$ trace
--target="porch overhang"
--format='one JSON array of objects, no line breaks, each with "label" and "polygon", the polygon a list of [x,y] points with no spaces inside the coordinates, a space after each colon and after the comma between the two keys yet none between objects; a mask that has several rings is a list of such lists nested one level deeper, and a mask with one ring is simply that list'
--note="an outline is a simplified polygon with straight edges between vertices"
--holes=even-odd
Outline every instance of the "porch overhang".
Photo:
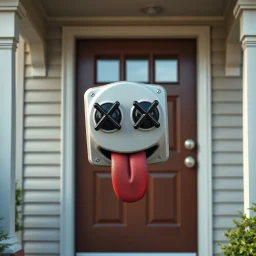
[{"label": "porch overhang", "polygon": [[27,14],[25,18],[20,21],[20,33],[27,43],[29,44],[31,53],[31,59],[33,71],[33,77],[45,77],[47,73],[46,60],[46,46],[47,26],[47,22],[43,12],[39,5],[35,4],[34,0],[21,0],[22,4],[26,10]]},{"label": "porch overhang", "polygon": [[226,44],[225,66],[225,75],[228,76],[238,77],[241,76],[242,56],[242,50],[239,38],[240,22],[234,17],[233,13],[234,7],[236,3],[235,1],[231,1],[227,7],[226,10],[224,17],[225,17],[226,40],[225,44]]},{"label": "porch overhang", "polygon": [[[233,15],[233,9],[236,1],[225,1],[229,4],[225,7],[225,12],[221,15],[217,16],[217,8],[214,16],[204,16],[200,15],[196,16],[192,16],[189,12],[190,9],[192,14],[195,14],[193,8],[188,8],[186,15],[176,15],[181,13],[177,5],[177,12],[174,5],[171,12],[168,8],[164,16],[155,17],[139,16],[129,9],[126,13],[130,14],[126,16],[118,16],[118,13],[112,16],[92,16],[94,15],[98,15],[96,9],[92,9],[92,15],[88,16],[75,16],[74,8],[73,6],[69,12],[65,6],[65,0],[63,4],[64,11],[57,10],[58,4],[60,4],[59,0],[41,2],[40,0],[20,0],[27,11],[27,17],[20,22],[20,32],[23,37],[30,47],[33,72],[33,77],[43,77],[47,75],[47,62],[46,57],[47,39],[47,28],[48,24],[59,26],[67,25],[70,26],[78,26],[76,25],[84,26],[101,25],[105,26],[114,25],[171,25],[194,25],[215,23],[225,24],[226,30],[226,45],[225,68],[225,76],[241,76],[241,67],[242,57],[239,39],[239,29],[240,25]],[[59,13],[65,13],[65,16],[60,16]],[[134,0],[134,5],[140,6]],[[175,15],[166,15],[170,13]],[[120,6],[118,10],[120,13]]]}]

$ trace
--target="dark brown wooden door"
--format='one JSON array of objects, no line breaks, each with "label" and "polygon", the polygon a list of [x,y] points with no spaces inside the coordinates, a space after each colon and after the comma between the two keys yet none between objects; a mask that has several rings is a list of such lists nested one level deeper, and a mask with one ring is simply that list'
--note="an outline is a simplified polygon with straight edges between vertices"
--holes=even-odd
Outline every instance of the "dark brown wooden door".
[{"label": "dark brown wooden door", "polygon": [[[112,40],[78,40],[76,45],[77,75],[75,100],[76,104],[76,211],[75,219],[76,225],[76,252],[197,252],[197,167],[187,168],[184,164],[184,159],[189,156],[196,158],[196,149],[188,150],[183,146],[186,139],[197,140],[196,115],[196,40],[179,39],[171,40]],[[161,84],[166,88],[168,96],[170,158],[166,163],[149,166],[149,181],[148,192],[142,200],[135,203],[124,203],[118,200],[114,193],[112,186],[110,168],[96,167],[89,164],[87,157],[86,139],[84,113],[84,93],[88,88],[116,80],[127,80],[127,77],[154,84]],[[126,97],[133,97],[131,94]]]}]

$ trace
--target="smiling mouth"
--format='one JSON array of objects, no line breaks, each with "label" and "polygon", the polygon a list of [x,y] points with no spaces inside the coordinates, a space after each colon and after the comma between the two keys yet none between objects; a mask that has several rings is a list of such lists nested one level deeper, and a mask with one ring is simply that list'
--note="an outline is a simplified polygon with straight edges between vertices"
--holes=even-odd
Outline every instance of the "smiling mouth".
[{"label": "smiling mouth", "polygon": [[[157,149],[158,149],[158,145],[155,145],[145,150],[146,156],[147,159],[152,156]],[[114,153],[116,153],[105,149],[101,147],[99,147],[99,151],[109,160],[111,160],[111,154]],[[127,154],[129,154],[128,152]]]}]

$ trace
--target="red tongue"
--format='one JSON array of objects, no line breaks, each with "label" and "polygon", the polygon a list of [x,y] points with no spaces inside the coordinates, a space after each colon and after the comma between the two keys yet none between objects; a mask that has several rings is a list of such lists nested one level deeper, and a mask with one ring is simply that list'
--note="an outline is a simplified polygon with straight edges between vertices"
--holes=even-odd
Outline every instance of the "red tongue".
[{"label": "red tongue", "polygon": [[121,200],[125,202],[135,202],[143,198],[145,194],[147,189],[148,179],[148,170],[145,151],[142,151],[137,153],[127,154],[112,153],[111,155],[112,167],[111,165],[112,183],[113,187],[117,197]]}]

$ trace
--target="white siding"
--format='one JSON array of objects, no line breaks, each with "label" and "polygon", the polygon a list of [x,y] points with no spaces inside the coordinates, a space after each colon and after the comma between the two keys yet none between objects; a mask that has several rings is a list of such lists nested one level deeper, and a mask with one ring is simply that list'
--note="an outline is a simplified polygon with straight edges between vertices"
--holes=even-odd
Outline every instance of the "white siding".
[{"label": "white siding", "polygon": [[27,256],[55,256],[59,255],[60,223],[60,183],[61,129],[61,79],[60,75],[61,65],[61,38],[51,38],[49,32],[48,45],[48,53],[47,57],[48,65],[48,73],[46,78],[32,78],[31,58],[28,45],[26,46],[25,61],[25,78],[24,105],[24,159],[23,184],[24,190],[23,223],[24,227],[23,236],[23,244]]},{"label": "white siding", "polygon": [[234,226],[233,219],[238,217],[238,211],[243,209],[243,181],[242,158],[242,78],[228,78],[224,76],[225,52],[224,29],[220,28],[213,28],[212,33],[212,133],[213,141],[212,145],[213,163],[213,167],[212,171],[213,177],[213,241],[214,255],[219,255],[220,250],[216,243],[226,241],[224,233],[227,229]]},{"label": "white siding", "polygon": [[[43,255],[54,256],[59,254],[60,190],[60,144],[61,132],[60,128],[61,110],[60,106],[61,102],[60,80],[61,72],[61,29],[51,28],[48,34],[48,78],[35,79],[31,77],[32,72],[29,48],[26,48],[26,63],[24,132],[24,224],[25,228],[24,235],[24,247],[27,256],[39,256]],[[213,177],[213,238],[214,254],[218,255],[219,249],[215,242],[225,242],[224,231],[228,228],[233,226],[232,220],[238,216],[237,211],[243,209],[243,184],[242,161],[242,82],[241,78],[226,78],[224,74],[225,54],[225,33],[223,27],[212,27],[212,111],[213,167],[212,171]]]}]

